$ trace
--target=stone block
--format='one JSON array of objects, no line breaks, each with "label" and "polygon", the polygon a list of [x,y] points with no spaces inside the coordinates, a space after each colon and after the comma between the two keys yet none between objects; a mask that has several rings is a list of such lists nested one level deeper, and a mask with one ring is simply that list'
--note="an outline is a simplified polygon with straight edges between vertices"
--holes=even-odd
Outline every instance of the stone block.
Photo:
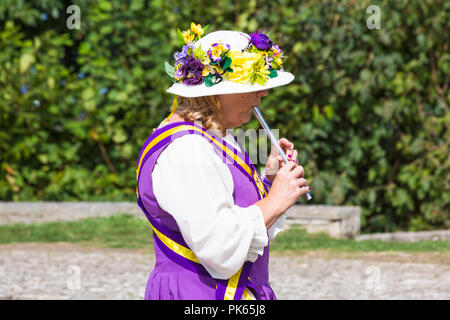
[{"label": "stone block", "polygon": [[304,227],[308,233],[312,233],[323,232],[335,238],[346,238],[353,239],[359,236],[360,230],[360,208],[355,206],[338,206],[316,205],[293,205],[286,213],[288,226],[298,225]]}]

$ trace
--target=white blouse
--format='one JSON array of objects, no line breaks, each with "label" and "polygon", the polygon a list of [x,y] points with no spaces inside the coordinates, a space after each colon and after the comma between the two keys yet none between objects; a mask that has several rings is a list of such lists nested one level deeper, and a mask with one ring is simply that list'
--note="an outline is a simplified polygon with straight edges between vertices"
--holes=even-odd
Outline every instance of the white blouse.
[{"label": "white blouse", "polygon": [[[267,231],[260,207],[253,205],[246,208],[235,206],[233,196],[234,184],[232,176],[228,167],[217,155],[212,145],[203,137],[191,134],[180,137],[170,143],[160,155],[152,173],[153,191],[159,206],[173,216],[186,243],[213,278],[220,279],[227,279],[234,275],[247,260],[253,262],[262,254],[265,246],[283,229],[286,217],[282,216]],[[228,133],[223,139],[237,149],[243,152],[243,147],[235,141],[232,134]],[[163,122],[159,127],[168,124]]]}]

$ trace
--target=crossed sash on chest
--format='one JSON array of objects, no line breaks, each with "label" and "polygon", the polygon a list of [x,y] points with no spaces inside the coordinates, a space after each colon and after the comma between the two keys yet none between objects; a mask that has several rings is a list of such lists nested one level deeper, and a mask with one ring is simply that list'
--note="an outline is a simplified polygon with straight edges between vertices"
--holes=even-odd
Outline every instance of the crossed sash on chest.
[{"label": "crossed sash on chest", "polygon": [[[175,139],[188,134],[196,134],[202,136],[214,146],[219,153],[223,155],[222,160],[227,163],[236,166],[244,175],[248,177],[256,189],[260,198],[261,199],[267,196],[268,189],[263,183],[254,165],[250,162],[248,154],[245,150],[243,154],[228,144],[223,140],[209,133],[206,129],[191,122],[177,122],[168,124],[160,128],[155,130],[145,143],[141,151],[137,165],[137,186],[139,185],[140,172],[143,165],[148,158],[156,151],[165,146]],[[151,225],[155,242],[161,250],[173,261],[187,269],[205,276],[211,277],[192,251],[189,248],[180,234],[172,231],[159,224],[144,207],[137,187],[136,190],[139,205],[146,215]],[[216,300],[240,300],[242,296],[249,298],[246,286],[252,286],[249,276],[252,264],[247,260],[237,273],[227,280],[218,280],[216,291]]]}]

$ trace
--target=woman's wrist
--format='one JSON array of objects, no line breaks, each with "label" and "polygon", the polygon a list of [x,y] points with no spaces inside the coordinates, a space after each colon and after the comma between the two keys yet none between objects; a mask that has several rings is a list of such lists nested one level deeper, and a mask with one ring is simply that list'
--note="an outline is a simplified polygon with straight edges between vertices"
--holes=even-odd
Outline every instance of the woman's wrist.
[{"label": "woman's wrist", "polygon": [[263,199],[255,203],[255,205],[259,207],[262,213],[265,224],[267,229],[269,229],[276,220],[281,216],[283,212],[281,207],[276,200],[271,197],[270,192],[269,195]]}]

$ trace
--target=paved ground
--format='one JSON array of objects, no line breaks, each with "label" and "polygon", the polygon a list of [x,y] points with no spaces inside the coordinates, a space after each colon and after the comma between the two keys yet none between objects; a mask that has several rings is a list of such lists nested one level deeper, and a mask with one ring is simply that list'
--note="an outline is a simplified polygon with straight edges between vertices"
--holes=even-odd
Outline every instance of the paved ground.
[{"label": "paved ground", "polygon": [[[347,254],[331,254],[317,251],[300,255],[272,255],[270,268],[272,285],[279,299],[450,299],[450,253],[425,253],[416,255],[400,253],[351,255]],[[142,299],[146,282],[154,262],[154,258],[151,252],[142,250],[106,249],[80,247],[76,245],[60,243],[61,244],[16,244],[0,246],[0,299]]]}]

